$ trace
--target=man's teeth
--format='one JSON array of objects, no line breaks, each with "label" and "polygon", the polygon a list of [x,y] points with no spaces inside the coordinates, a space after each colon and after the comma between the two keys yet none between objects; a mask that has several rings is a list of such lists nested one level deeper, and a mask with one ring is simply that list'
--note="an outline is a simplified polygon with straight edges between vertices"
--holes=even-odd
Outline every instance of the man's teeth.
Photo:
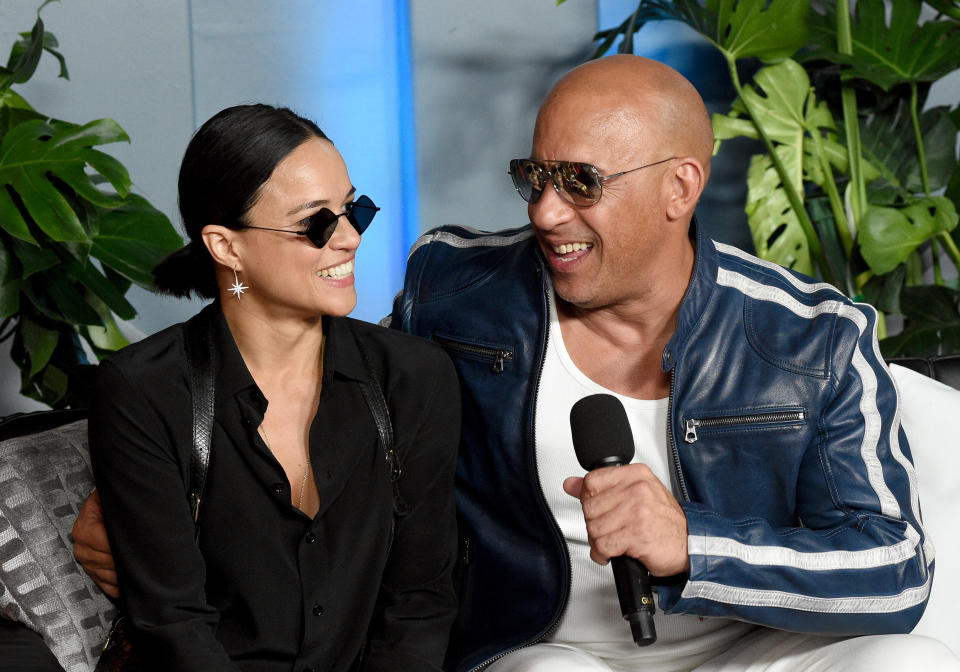
[{"label": "man's teeth", "polygon": [[566,244],[553,247],[554,252],[561,255],[570,253],[571,252],[579,251],[589,249],[593,245],[588,243],[581,243]]},{"label": "man's teeth", "polygon": [[322,270],[317,273],[318,277],[336,279],[341,279],[351,274],[354,268],[354,263],[352,260],[340,265]]}]

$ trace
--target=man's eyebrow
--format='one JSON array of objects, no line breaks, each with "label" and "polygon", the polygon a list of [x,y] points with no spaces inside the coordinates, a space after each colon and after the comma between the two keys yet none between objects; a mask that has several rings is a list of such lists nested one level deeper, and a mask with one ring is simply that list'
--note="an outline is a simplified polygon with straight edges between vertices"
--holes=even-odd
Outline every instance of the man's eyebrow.
[{"label": "man's eyebrow", "polygon": [[[327,198],[322,200],[315,200],[304,203],[296,207],[287,213],[288,217],[300,212],[306,210],[318,207],[324,207],[329,205],[331,203]],[[355,186],[351,186],[344,199],[345,201],[355,194],[356,190]]]}]

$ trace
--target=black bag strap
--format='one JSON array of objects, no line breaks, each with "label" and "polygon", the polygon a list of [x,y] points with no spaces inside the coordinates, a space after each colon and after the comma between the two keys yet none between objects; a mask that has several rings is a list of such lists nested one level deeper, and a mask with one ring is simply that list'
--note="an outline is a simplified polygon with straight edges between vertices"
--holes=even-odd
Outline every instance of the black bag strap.
[{"label": "black bag strap", "polygon": [[189,500],[195,524],[195,537],[199,532],[199,508],[209,465],[213,426],[217,354],[214,335],[214,322],[208,315],[201,313],[188,320],[185,326],[185,344],[190,367],[190,389],[192,400],[192,444],[190,466]]},{"label": "black bag strap", "polygon": [[370,359],[365,348],[355,332],[351,326],[353,337],[367,370],[367,381],[360,383],[361,392],[375,421],[379,435],[380,443],[390,470],[390,480],[393,488],[394,506],[394,512],[396,516],[402,516],[406,514],[408,509],[399,489],[399,480],[402,473],[399,457],[395,449],[392,422],[383,392]]}]

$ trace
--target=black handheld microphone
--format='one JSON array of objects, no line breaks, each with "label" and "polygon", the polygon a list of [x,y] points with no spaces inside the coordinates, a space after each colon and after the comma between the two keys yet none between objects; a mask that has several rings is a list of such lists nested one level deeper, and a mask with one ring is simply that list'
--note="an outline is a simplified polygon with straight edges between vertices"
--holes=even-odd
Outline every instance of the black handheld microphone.
[{"label": "black handheld microphone", "polygon": [[[574,448],[580,465],[587,471],[603,467],[629,464],[634,455],[633,437],[623,405],[616,397],[608,394],[595,394],[579,399],[571,409],[570,420]],[[657,641],[653,617],[655,606],[650,586],[649,572],[642,562],[629,556],[620,556],[611,559],[612,567],[623,618],[629,621],[633,638],[638,646],[647,646]]]}]

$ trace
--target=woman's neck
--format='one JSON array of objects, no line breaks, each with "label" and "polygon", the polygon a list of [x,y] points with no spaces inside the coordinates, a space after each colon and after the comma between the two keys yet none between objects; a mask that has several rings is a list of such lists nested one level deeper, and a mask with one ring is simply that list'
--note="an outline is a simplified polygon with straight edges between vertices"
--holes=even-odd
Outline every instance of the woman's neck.
[{"label": "woman's neck", "polygon": [[305,319],[289,315],[272,314],[254,309],[234,300],[224,302],[222,309],[232,335],[247,367],[260,388],[273,387],[274,381],[319,380],[322,369],[322,355],[324,340],[321,316]]}]

